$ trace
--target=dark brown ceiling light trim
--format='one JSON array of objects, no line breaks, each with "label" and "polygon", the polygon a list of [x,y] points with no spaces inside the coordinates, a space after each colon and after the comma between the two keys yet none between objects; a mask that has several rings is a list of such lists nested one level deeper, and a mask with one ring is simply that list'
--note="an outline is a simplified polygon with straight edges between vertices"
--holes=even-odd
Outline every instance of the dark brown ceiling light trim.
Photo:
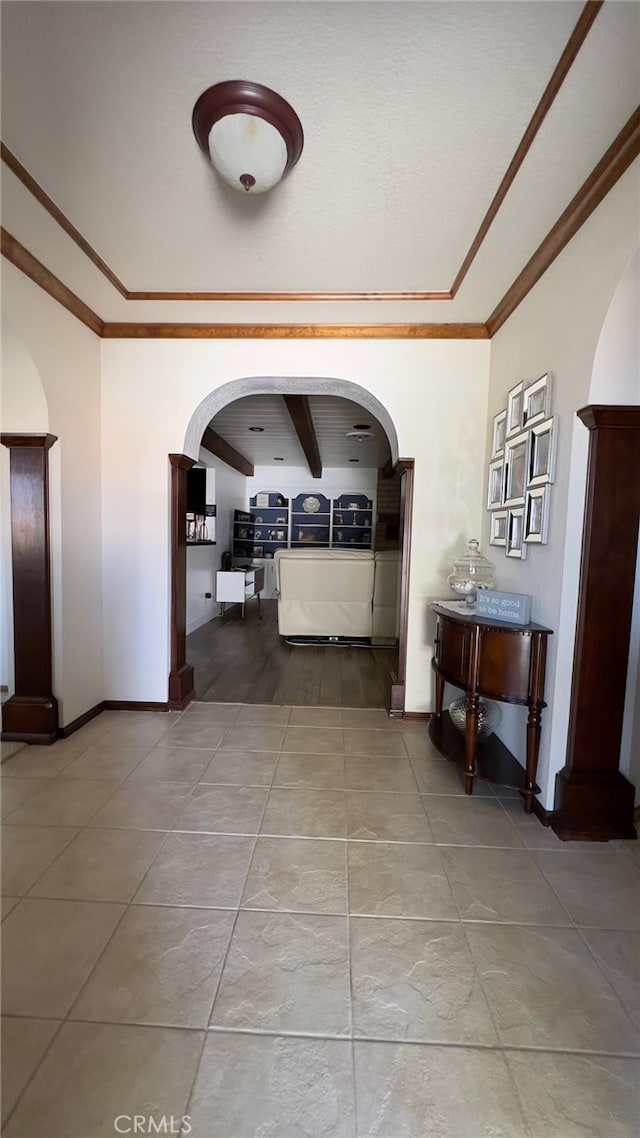
[{"label": "dark brown ceiling light trim", "polygon": [[109,267],[78,230],[41,187],[4,143],[0,142],[0,157],[8,167],[43,207],[92,262],[99,271],[104,275],[123,297],[128,298],[128,293],[126,288]]},{"label": "dark brown ceiling light trim", "polygon": [[488,339],[487,326],[481,323],[421,324],[250,324],[129,323],[105,322],[102,333],[104,338],[274,339],[407,339],[411,340],[434,339]]},{"label": "dark brown ceiling light trim", "polygon": [[464,259],[451,287],[450,293],[452,300],[458,291],[490,228],[531,146],[600,10],[605,0],[587,0],[576,25],[530,121],[467,254]]},{"label": "dark brown ceiling light trim", "polygon": [[240,473],[248,477],[252,477],[254,473],[254,465],[236,450],[219,435],[208,426],[204,432],[201,445],[212,454]]},{"label": "dark brown ceiling light trim", "polygon": [[282,395],[306,458],[312,478],[322,478],[322,464],[308,397],[304,395]]},{"label": "dark brown ceiling light trim", "polygon": [[16,267],[94,332],[101,336],[103,331],[103,320],[90,308],[39,261],[18,241],[7,232],[4,228],[0,228],[0,252]]},{"label": "dark brown ceiling light trim", "polygon": [[604,198],[640,153],[640,106],[633,114],[608,150],[548,234],[487,320],[487,328],[491,337],[497,332]]}]

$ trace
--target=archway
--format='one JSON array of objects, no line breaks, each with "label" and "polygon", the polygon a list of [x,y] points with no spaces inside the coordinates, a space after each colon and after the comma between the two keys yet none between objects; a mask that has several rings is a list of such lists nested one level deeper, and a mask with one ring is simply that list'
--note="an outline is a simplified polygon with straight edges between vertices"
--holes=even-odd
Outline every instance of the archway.
[{"label": "archway", "polygon": [[194,696],[194,673],[186,658],[186,533],[184,523],[187,471],[198,460],[202,437],[212,418],[230,402],[255,394],[335,395],[358,403],[378,420],[385,430],[389,443],[392,467],[399,474],[401,481],[400,547],[402,551],[402,568],[399,603],[399,634],[397,671],[390,676],[390,713],[398,716],[404,714],[405,698],[407,639],[414,459],[398,459],[399,450],[397,435],[393,421],[383,404],[367,389],[356,383],[333,377],[248,377],[231,381],[210,392],[194,411],[185,432],[184,453],[170,455],[171,505],[170,533],[171,537],[171,669],[169,679],[169,707],[176,709],[184,707]]}]

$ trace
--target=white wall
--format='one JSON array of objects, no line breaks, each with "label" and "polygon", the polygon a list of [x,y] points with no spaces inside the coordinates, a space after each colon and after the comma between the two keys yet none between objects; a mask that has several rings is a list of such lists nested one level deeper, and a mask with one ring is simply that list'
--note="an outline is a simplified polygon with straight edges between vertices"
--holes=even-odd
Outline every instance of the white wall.
[{"label": "white wall", "polygon": [[[32,359],[41,382],[48,411],[48,426],[44,426],[43,400],[36,385],[31,380],[26,404],[13,420],[11,429],[22,431],[49,431],[59,439],[49,451],[53,630],[54,693],[60,702],[60,723],[65,726],[103,699],[100,435],[100,348],[98,338],[25,276],[5,260],[2,271],[2,307],[6,319]],[[23,380],[26,372],[13,370],[17,359],[14,354],[2,379],[9,387]],[[123,466],[128,456],[121,454],[116,458]],[[126,399],[121,412],[126,415]]]},{"label": "white wall", "polygon": [[[592,376],[601,330],[614,293],[639,244],[638,167],[636,160],[492,341],[485,472],[489,456],[491,419],[506,403],[507,392],[519,379],[533,379],[550,369],[554,374],[553,411],[559,418],[556,476],[552,491],[548,544],[530,549],[525,562],[510,561],[492,546],[490,555],[496,563],[498,588],[533,595],[532,619],[553,628],[548,659],[546,694],[549,710],[544,714],[538,781],[542,788],[541,803],[550,810],[553,805],[555,775],[565,761],[583,512],[588,433],[576,416],[577,410],[593,401]],[[499,735],[518,753],[523,753],[523,711],[506,707]],[[598,388],[598,402],[621,402],[603,372]],[[620,366],[627,378],[635,360],[628,335]],[[485,511],[483,526],[484,545],[488,548],[489,520]],[[627,307],[627,294],[620,307]]]},{"label": "white wall", "polygon": [[[446,594],[443,570],[454,551],[479,530],[482,513],[484,475],[482,458],[487,413],[488,341],[320,341],[110,340],[102,343],[103,391],[105,583],[105,695],[109,699],[165,700],[169,663],[168,524],[168,453],[183,453],[189,422],[211,391],[242,377],[284,377],[294,393],[298,377],[317,377],[316,390],[323,393],[323,377],[337,377],[361,385],[382,403],[396,426],[401,457],[415,458],[415,495],[409,619],[407,709],[418,711],[432,708],[431,645],[426,619],[428,597]],[[218,551],[224,548],[224,522],[218,517]],[[132,455],[131,464],[122,464],[117,456]],[[235,398],[231,384],[228,400]]]}]

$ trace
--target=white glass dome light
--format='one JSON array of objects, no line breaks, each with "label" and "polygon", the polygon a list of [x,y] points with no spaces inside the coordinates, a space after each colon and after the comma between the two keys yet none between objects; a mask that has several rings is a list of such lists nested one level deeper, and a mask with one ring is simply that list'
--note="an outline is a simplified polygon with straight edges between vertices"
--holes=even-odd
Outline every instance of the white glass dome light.
[{"label": "white glass dome light", "polygon": [[301,123],[292,107],[274,91],[257,83],[234,80],[219,83],[207,89],[196,102],[192,117],[193,130],[200,147],[225,182],[242,192],[261,193],[273,188],[298,160],[302,151],[304,139]]}]

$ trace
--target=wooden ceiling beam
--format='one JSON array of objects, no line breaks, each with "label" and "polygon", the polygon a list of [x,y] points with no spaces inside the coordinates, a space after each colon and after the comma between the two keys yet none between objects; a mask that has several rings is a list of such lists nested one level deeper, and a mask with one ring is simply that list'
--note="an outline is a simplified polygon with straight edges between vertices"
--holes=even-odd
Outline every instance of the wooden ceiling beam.
[{"label": "wooden ceiling beam", "polygon": [[208,426],[203,435],[201,445],[213,455],[245,476],[250,477],[254,476],[254,465]]},{"label": "wooden ceiling beam", "polygon": [[322,464],[308,398],[303,395],[284,395],[283,397],[306,458],[312,478],[322,478]]}]

